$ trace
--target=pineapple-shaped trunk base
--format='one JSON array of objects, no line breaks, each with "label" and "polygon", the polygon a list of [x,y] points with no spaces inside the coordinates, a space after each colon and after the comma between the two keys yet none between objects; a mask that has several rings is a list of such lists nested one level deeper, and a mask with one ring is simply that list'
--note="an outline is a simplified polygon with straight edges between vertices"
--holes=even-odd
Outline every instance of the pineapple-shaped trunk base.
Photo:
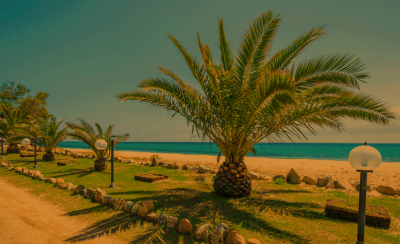
[{"label": "pineapple-shaped trunk base", "polygon": [[224,162],[220,167],[213,185],[215,191],[219,194],[223,196],[230,197],[242,197],[250,195],[252,189],[251,180],[248,170],[246,166],[243,162],[235,163],[231,163],[227,164]]},{"label": "pineapple-shaped trunk base", "polygon": [[95,160],[94,169],[97,171],[101,171],[107,169],[107,162],[105,157],[100,157]]},{"label": "pineapple-shaped trunk base", "polygon": [[55,154],[51,152],[47,152],[43,155],[42,160],[45,161],[51,161],[56,160]]},{"label": "pineapple-shaped trunk base", "polygon": [[17,144],[14,143],[10,143],[7,149],[7,153],[10,154],[20,153],[20,149]]}]

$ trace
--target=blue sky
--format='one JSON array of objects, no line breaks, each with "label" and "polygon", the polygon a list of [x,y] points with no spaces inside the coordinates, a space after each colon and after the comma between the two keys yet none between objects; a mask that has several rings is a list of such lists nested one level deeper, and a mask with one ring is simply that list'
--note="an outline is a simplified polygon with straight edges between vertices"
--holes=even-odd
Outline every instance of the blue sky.
[{"label": "blue sky", "polygon": [[[214,55],[218,54],[218,17],[223,18],[229,42],[235,50],[244,32],[256,16],[270,9],[281,14],[282,20],[272,51],[281,49],[302,33],[317,25],[328,24],[328,34],[308,48],[298,60],[333,53],[351,53],[359,57],[365,62],[372,77],[367,84],[362,86],[361,91],[375,96],[385,101],[400,115],[400,28],[400,1],[288,1],[222,1],[121,1],[6,1],[0,1],[0,81],[10,80],[25,85],[34,92],[43,91],[49,93],[48,110],[58,118],[73,122],[79,116],[92,123],[97,122],[104,126],[115,123],[115,133],[131,133],[131,141],[199,141],[191,138],[191,130],[184,119],[177,116],[170,120],[170,116],[159,109],[137,102],[118,103],[115,98],[116,93],[135,89],[139,81],[144,78],[161,76],[157,70],[157,64],[170,68],[187,81],[195,83],[179,52],[165,33],[173,35],[193,54],[198,55],[196,33],[200,32],[203,42],[210,45]],[[316,137],[310,137],[310,142],[351,142],[400,143],[400,121],[396,120],[396,125],[387,127],[349,120],[345,120],[347,131],[340,133],[322,129]]]}]

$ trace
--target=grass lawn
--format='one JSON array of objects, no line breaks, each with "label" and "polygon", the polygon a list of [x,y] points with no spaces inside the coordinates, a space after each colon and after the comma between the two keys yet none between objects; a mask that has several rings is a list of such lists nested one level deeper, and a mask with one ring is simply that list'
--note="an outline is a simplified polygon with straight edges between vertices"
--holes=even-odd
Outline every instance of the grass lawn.
[{"label": "grass lawn", "polygon": [[[104,173],[89,170],[93,165],[94,159],[82,158],[67,166],[57,166],[55,162],[38,162],[38,170],[47,178],[61,178],[76,185],[81,184],[88,188],[101,188],[114,198],[120,198],[137,203],[146,200],[152,200],[158,213],[162,212],[183,219],[188,218],[195,229],[208,222],[213,228],[223,222],[232,228],[238,230],[246,239],[255,238],[264,243],[355,243],[357,234],[357,224],[327,218],[324,212],[326,201],[332,198],[348,200],[350,202],[358,202],[358,196],[351,196],[339,190],[325,191],[319,188],[301,185],[279,184],[262,181],[253,181],[253,192],[250,197],[238,199],[229,199],[221,197],[214,192],[212,186],[212,174],[200,175],[190,171],[181,171],[159,167],[139,166],[116,162],[115,167],[115,183],[118,189],[109,189],[110,179],[110,166]],[[0,168],[0,178],[20,187],[27,189],[32,193],[60,206],[72,216],[78,216],[91,224],[85,234],[71,238],[72,242],[107,234],[112,234],[130,243],[200,243],[192,237],[180,234],[175,230],[145,222],[135,216],[119,211],[113,211],[108,207],[91,201],[78,195],[72,195],[71,191],[60,190],[52,185]],[[367,203],[384,206],[392,217],[392,224],[389,230],[366,226],[366,242],[370,244],[400,243],[400,199],[393,197],[383,196],[379,198],[367,198]],[[149,172],[165,174],[171,179],[161,182],[147,183],[134,180],[134,174]],[[10,154],[5,159],[15,167],[33,167],[33,158],[22,158],[15,154]],[[60,159],[68,156],[56,155]],[[39,153],[39,159],[43,153]]]}]

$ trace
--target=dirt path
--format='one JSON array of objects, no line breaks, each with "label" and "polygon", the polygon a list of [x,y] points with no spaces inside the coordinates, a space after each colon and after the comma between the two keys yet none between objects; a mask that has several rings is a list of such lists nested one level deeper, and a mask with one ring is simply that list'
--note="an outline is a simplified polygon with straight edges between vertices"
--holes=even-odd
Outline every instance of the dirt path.
[{"label": "dirt path", "polygon": [[[82,234],[87,226],[79,221],[75,217],[65,216],[66,212],[62,210],[58,207],[42,200],[40,198],[10,184],[5,181],[0,179],[0,243],[15,244],[47,244],[70,243],[66,241],[69,238]],[[125,243],[105,236],[102,237],[78,242],[82,244],[89,244],[94,243],[98,244],[107,243],[118,244]]]}]

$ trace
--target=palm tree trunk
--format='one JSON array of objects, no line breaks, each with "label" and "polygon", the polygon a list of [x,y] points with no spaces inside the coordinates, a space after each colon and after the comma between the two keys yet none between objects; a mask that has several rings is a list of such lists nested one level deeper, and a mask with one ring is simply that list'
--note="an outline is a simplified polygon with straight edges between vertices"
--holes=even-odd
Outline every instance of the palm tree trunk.
[{"label": "palm tree trunk", "polygon": [[14,143],[10,143],[7,149],[7,153],[9,154],[16,153],[20,153],[20,147],[19,149],[18,144]]},{"label": "palm tree trunk", "polygon": [[107,162],[105,157],[101,157],[96,159],[94,165],[94,169],[97,171],[101,171],[106,169],[107,167]]},{"label": "palm tree trunk", "polygon": [[42,160],[45,161],[52,161],[56,159],[55,154],[51,152],[47,152],[43,155]]},{"label": "palm tree trunk", "polygon": [[230,197],[241,197],[250,195],[252,188],[250,175],[248,170],[244,162],[234,163],[230,163],[228,164],[224,162],[220,167],[213,185],[215,191],[219,194],[223,196]]}]

